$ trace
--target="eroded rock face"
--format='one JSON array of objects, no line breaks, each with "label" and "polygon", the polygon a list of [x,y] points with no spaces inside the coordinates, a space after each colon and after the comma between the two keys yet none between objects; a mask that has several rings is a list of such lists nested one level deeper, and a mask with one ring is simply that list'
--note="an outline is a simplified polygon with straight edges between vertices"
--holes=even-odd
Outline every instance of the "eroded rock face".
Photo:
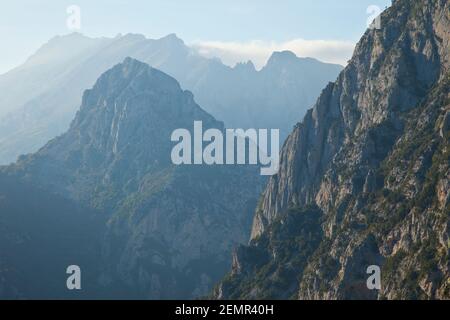
[{"label": "eroded rock face", "polygon": [[156,299],[193,298],[206,294],[227,270],[232,247],[247,240],[245,235],[249,233],[252,214],[261,185],[258,168],[235,166],[174,166],[171,160],[172,143],[171,134],[175,129],[184,128],[192,130],[194,121],[202,121],[204,130],[211,128],[223,129],[223,124],[201,109],[195,102],[191,93],[183,90],[173,78],[134,59],[129,58],[102,75],[92,89],[85,92],[82,105],[68,132],[50,142],[37,153],[24,157],[16,164],[2,170],[4,174],[26,183],[32,184],[102,212],[107,217],[106,230],[101,241],[102,251],[98,253],[98,288],[117,292],[118,296]]},{"label": "eroded rock face", "polygon": [[[310,254],[301,258],[301,250],[285,253],[283,259],[278,259],[276,252],[267,263],[257,266],[251,275],[245,276],[245,271],[220,283],[221,298],[238,297],[258,298],[263,297],[280,298],[279,292],[287,291],[290,297],[302,299],[387,298],[449,298],[448,240],[449,230],[449,135],[445,128],[449,106],[450,76],[449,72],[450,10],[448,1],[395,1],[382,15],[382,29],[368,30],[356,47],[353,58],[337,80],[325,89],[314,107],[290,135],[282,150],[280,172],[269,181],[255,215],[249,250],[256,247],[263,252],[271,251],[278,236],[275,231],[291,209],[301,210],[313,206],[318,207],[321,223],[321,232],[316,231],[314,239],[319,243],[305,243],[305,248],[316,247]],[[368,265],[380,265],[382,274],[382,288],[378,291],[368,291],[366,284]],[[299,236],[288,232],[282,237],[295,244]],[[290,284],[296,282],[295,288]]]}]

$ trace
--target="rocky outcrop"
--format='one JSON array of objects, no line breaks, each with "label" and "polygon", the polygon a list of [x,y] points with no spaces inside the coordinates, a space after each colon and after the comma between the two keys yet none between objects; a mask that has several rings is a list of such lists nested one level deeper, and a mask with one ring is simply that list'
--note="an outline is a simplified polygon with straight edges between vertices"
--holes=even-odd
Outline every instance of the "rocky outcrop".
[{"label": "rocky outcrop", "polygon": [[[328,85],[314,107],[296,127],[287,140],[281,154],[280,172],[269,181],[255,215],[249,250],[257,250],[270,256],[269,260],[256,266],[241,253],[234,257],[235,264],[254,269],[250,274],[241,269],[240,274],[233,274],[220,283],[215,293],[215,298],[266,298],[331,299],[404,299],[408,298],[439,299],[449,298],[449,188],[449,139],[447,127],[450,82],[450,33],[449,2],[440,0],[414,1],[403,0],[396,2],[381,15],[382,29],[368,30],[357,45],[353,57],[336,82]],[[298,230],[277,234],[277,224],[289,217],[291,209],[302,210],[317,205],[321,230],[307,232],[301,236],[314,235],[314,241],[304,244],[309,254],[303,256],[301,247],[285,254],[283,259],[278,258],[284,247],[274,252],[277,237],[298,245]],[[381,266],[382,282],[381,290],[369,290],[366,285],[366,268],[371,265]]]},{"label": "rocky outcrop", "polygon": [[[102,298],[101,291],[117,292],[118,296],[125,298],[133,297],[155,299],[193,298],[206,294],[229,267],[228,257],[232,247],[245,241],[245,236],[250,230],[252,210],[261,185],[258,168],[238,166],[174,166],[171,160],[172,147],[171,134],[175,129],[184,128],[192,131],[194,121],[202,121],[204,130],[211,128],[223,129],[223,124],[201,109],[195,102],[191,93],[182,90],[175,79],[134,59],[129,58],[103,74],[92,89],[85,92],[80,110],[66,133],[50,142],[37,153],[23,157],[15,164],[2,169],[3,174],[22,183],[37,186],[42,189],[101,212],[107,221],[101,242],[102,251],[98,253],[96,287],[93,292]],[[28,214],[40,214],[31,210]]]}]

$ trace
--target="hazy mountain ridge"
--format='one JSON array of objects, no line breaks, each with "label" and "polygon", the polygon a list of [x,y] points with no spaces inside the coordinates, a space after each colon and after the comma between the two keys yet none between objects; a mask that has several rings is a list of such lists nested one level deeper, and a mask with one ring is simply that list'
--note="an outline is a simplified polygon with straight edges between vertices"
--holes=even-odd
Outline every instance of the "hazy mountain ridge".
[{"label": "hazy mountain ridge", "polygon": [[109,38],[92,39],[77,33],[61,37],[56,37],[48,42],[22,66],[0,76],[0,90],[5,93],[0,98],[0,163],[5,164],[16,160],[18,155],[36,151],[49,140],[66,131],[80,104],[83,91],[91,87],[101,74],[128,56],[135,58],[163,71],[178,80],[182,87],[192,91],[200,105],[207,111],[230,127],[247,127],[280,128],[285,137],[295,122],[315,100],[323,86],[329,81],[335,79],[342,67],[334,65],[321,63],[315,60],[291,57],[284,63],[280,56],[278,63],[270,67],[270,61],[264,70],[258,72],[254,68],[228,67],[216,59],[208,59],[199,55],[173,34],[157,40],[148,39],[141,35],[131,34]]},{"label": "hazy mountain ridge", "polygon": [[[38,152],[21,158],[17,163],[0,169],[1,176],[26,186],[33,185],[48,193],[99,212],[107,222],[97,230],[103,235],[98,244],[101,248],[94,265],[84,267],[89,274],[95,268],[90,284],[91,288],[83,293],[89,297],[108,297],[107,292],[121,298],[194,298],[206,293],[223,274],[229,265],[228,257],[233,246],[244,240],[250,229],[252,210],[261,187],[258,168],[237,166],[174,166],[170,157],[173,144],[170,139],[172,131],[179,128],[192,129],[194,121],[202,121],[204,129],[211,128],[223,129],[223,123],[217,121],[196,104],[191,93],[183,90],[175,79],[134,59],[128,58],[101,76],[92,89],[86,91],[79,111],[67,132],[51,141]],[[0,193],[0,218],[9,223],[11,197],[23,196]],[[60,234],[50,234],[54,241],[65,243]],[[28,215],[39,216],[40,212],[29,208]],[[44,214],[51,217],[58,210],[46,210]],[[54,267],[44,263],[44,271]],[[70,242],[67,249],[69,257],[72,249]],[[40,297],[34,290],[31,298]],[[76,255],[72,264],[77,264]],[[83,214],[79,219],[87,219]],[[80,245],[80,250],[88,249]],[[11,280],[13,286],[18,284]]]},{"label": "hazy mountain ridge", "polygon": [[[222,299],[236,298],[353,299],[449,299],[449,251],[450,177],[449,158],[450,76],[449,72],[450,10],[448,0],[416,1],[398,0],[382,16],[382,30],[368,30],[357,46],[353,57],[336,82],[327,86],[314,107],[288,138],[281,153],[281,171],[271,178],[256,210],[250,244],[239,248],[233,256],[233,271],[216,288],[212,297]],[[368,265],[381,266],[382,286],[380,291],[371,291],[366,286]]]}]

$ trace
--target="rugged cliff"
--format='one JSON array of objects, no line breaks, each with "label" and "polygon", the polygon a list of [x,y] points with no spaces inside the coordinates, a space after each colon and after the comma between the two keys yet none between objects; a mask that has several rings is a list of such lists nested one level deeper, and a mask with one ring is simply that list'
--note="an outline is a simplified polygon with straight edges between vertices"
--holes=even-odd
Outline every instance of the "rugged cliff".
[{"label": "rugged cliff", "polygon": [[[18,183],[35,187],[96,211],[108,222],[96,231],[103,236],[98,244],[103,250],[97,252],[96,276],[91,284],[94,288],[84,293],[94,297],[102,297],[103,292],[117,292],[117,297],[160,298],[193,298],[206,293],[229,267],[228,257],[233,246],[246,240],[244,235],[250,232],[252,212],[261,186],[258,168],[238,166],[174,166],[171,160],[171,151],[175,143],[171,142],[171,134],[175,129],[184,128],[192,130],[195,121],[202,121],[204,130],[211,128],[223,129],[223,124],[201,109],[195,102],[191,93],[182,90],[175,79],[134,59],[128,59],[103,74],[92,89],[85,92],[80,110],[67,132],[51,141],[37,153],[23,157],[15,164],[1,169],[2,180],[7,178]],[[20,200],[25,195],[0,192],[0,225],[10,225],[10,216],[15,217],[8,203]],[[51,211],[32,206],[22,210],[23,224],[29,224],[26,215],[34,217],[58,215],[57,209]],[[55,243],[64,242],[60,233],[47,236]],[[29,246],[24,246],[16,255],[24,255]],[[80,223],[86,219],[86,215],[79,215]],[[0,257],[10,251],[12,247],[0,253]],[[80,250],[89,248],[82,242]],[[72,251],[72,244],[67,244],[67,250]],[[73,264],[77,264],[77,256],[73,256]],[[45,271],[52,268],[50,260]],[[17,262],[14,269],[20,269],[21,265]],[[19,223],[11,232],[21,228]],[[34,259],[30,259],[29,264],[37,263]],[[88,265],[85,272],[93,271]],[[15,286],[14,278],[9,278]],[[52,216],[57,222],[58,216]]]},{"label": "rugged cliff", "polygon": [[[336,82],[327,86],[312,109],[290,135],[282,150],[280,172],[269,181],[256,212],[249,246],[242,246],[234,253],[232,272],[217,287],[213,294],[215,298],[365,299],[450,298],[449,244],[450,182],[449,154],[450,80],[450,3],[445,0],[398,0],[381,15],[381,29],[369,29],[357,45],[353,57]],[[366,285],[369,265],[381,266],[382,290],[369,290]]]}]

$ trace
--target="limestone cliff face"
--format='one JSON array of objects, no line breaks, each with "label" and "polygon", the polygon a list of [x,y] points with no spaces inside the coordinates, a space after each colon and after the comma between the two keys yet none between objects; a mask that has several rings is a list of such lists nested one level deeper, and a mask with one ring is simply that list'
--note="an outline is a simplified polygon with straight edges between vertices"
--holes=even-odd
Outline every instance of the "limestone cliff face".
[{"label": "limestone cliff face", "polygon": [[[93,292],[100,298],[103,292],[113,292],[124,299],[132,297],[155,299],[193,298],[206,294],[229,267],[228,257],[232,247],[247,240],[245,235],[250,231],[252,211],[260,190],[260,177],[257,168],[237,166],[174,166],[171,160],[171,150],[175,143],[171,142],[171,134],[175,129],[184,128],[192,131],[194,121],[202,121],[204,130],[211,128],[223,129],[223,124],[201,109],[195,102],[191,93],[182,90],[175,79],[134,59],[128,59],[103,74],[92,89],[85,92],[82,105],[68,132],[50,142],[37,153],[22,157],[18,163],[0,170],[6,176],[26,184],[33,185],[100,212],[108,222],[102,227],[101,252],[97,252],[96,277]],[[39,216],[40,212],[30,209],[28,214]]]},{"label": "limestone cliff face", "polygon": [[[450,107],[450,5],[448,1],[413,1],[401,0],[381,15],[381,30],[368,30],[357,45],[353,58],[335,83],[328,84],[314,107],[290,135],[282,149],[280,173],[270,180],[255,214],[250,246],[241,248],[234,256],[236,270],[218,286],[214,297],[278,298],[285,297],[305,299],[382,298],[449,298],[449,149],[448,114]],[[382,290],[371,291],[366,288],[366,267],[378,264],[382,270]],[[302,232],[302,219],[317,214],[306,234]],[[264,258],[256,262],[246,258],[246,251],[256,252]],[[290,215],[302,215],[290,227],[286,225]]]}]

